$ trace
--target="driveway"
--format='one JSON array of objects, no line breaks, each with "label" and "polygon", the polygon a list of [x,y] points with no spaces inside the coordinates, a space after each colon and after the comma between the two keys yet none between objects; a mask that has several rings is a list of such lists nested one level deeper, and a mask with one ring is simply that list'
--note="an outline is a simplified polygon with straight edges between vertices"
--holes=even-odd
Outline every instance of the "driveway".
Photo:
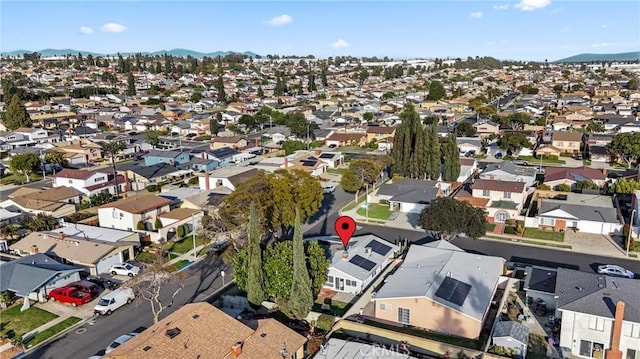
[{"label": "driveway", "polygon": [[589,253],[598,253],[599,255],[613,257],[625,257],[625,253],[615,239],[612,238],[606,235],[580,232],[576,232],[572,230],[567,230],[565,233],[564,242],[569,245],[571,245],[574,252]]}]

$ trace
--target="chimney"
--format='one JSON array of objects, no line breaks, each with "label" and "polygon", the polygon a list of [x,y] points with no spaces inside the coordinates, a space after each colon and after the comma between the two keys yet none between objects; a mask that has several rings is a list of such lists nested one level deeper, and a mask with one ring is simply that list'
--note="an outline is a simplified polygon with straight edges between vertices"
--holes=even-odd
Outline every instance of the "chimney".
[{"label": "chimney", "polygon": [[201,152],[200,155],[201,158],[204,159],[205,159],[205,152]]},{"label": "chimney", "polygon": [[243,343],[242,342],[238,342],[231,346],[231,353],[235,358],[239,357],[242,353],[242,347]]},{"label": "chimney", "polygon": [[606,359],[622,359],[622,353],[620,349],[620,342],[623,322],[625,306],[625,303],[619,300],[616,305],[615,316],[613,328],[610,348],[606,350],[605,355]]},{"label": "chimney", "polygon": [[39,249],[37,245],[32,245],[31,248],[31,254],[34,254],[39,253]]},{"label": "chimney", "polygon": [[289,165],[288,164],[288,157],[285,157],[284,160],[284,169],[288,169]]},{"label": "chimney", "polygon": [[542,200],[543,199],[539,198],[537,200],[537,209],[540,209],[542,204]]},{"label": "chimney", "polygon": [[208,172],[205,172],[205,176],[204,174],[205,180],[205,190],[210,190],[210,186],[209,179],[210,181],[210,176]]},{"label": "chimney", "polygon": [[259,139],[256,138],[254,142],[255,144],[255,146],[259,147]]},{"label": "chimney", "polygon": [[347,260],[349,257],[348,252],[345,250],[342,255],[342,259],[345,260]]},{"label": "chimney", "polygon": [[64,232],[59,232],[58,235],[58,239],[62,240],[66,237],[65,236]]},{"label": "chimney", "polygon": [[316,156],[319,156],[321,152],[321,150],[319,149],[317,149],[314,151]]}]

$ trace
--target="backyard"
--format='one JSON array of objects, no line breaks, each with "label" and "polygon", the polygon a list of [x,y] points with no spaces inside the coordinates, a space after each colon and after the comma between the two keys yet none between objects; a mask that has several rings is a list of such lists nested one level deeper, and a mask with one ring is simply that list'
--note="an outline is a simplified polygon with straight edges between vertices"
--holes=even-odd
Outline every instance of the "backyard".
[{"label": "backyard", "polygon": [[11,340],[20,338],[25,334],[57,318],[57,315],[51,313],[36,307],[32,307],[23,312],[20,311],[22,304],[18,303],[0,312],[1,323],[0,324],[0,336]]},{"label": "backyard", "polygon": [[391,214],[391,210],[389,209],[389,205],[373,203],[368,204],[368,213],[366,209],[361,207],[357,209],[357,213],[362,216],[368,215],[368,218],[384,220],[387,220]]}]

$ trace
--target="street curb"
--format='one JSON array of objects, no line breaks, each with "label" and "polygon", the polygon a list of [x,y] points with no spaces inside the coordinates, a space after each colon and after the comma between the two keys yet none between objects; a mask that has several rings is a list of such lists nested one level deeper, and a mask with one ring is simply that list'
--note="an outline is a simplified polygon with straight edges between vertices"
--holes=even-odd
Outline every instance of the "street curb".
[{"label": "street curb", "polygon": [[208,295],[199,302],[207,302],[212,298],[227,290],[232,286],[235,285],[235,279],[232,279],[223,286],[212,293]]},{"label": "street curb", "polygon": [[[77,323],[58,333],[39,343],[38,344],[23,351],[24,355],[27,355],[42,346],[46,345],[62,336],[67,334],[70,331],[98,317],[97,315],[92,316],[92,317],[82,320]],[[17,356],[14,358],[20,358],[23,356]]]}]

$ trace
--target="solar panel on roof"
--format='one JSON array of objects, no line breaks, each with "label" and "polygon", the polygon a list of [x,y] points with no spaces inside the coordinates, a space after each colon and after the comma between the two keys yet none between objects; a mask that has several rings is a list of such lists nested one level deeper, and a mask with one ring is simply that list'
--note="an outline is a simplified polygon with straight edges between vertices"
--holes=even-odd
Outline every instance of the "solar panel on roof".
[{"label": "solar panel on roof", "polygon": [[352,258],[351,258],[349,262],[357,266],[362,268],[367,271],[369,271],[374,268],[376,264],[373,262],[361,256],[357,255]]},{"label": "solar panel on roof", "polygon": [[364,247],[369,247],[374,252],[383,256],[387,254],[392,248],[376,240],[372,240]]},{"label": "solar panel on roof", "polygon": [[334,155],[332,154],[321,154],[319,157],[319,158],[324,159],[328,159],[333,158]]},{"label": "solar panel on roof", "polygon": [[448,301],[459,306],[463,304],[471,289],[471,285],[462,282],[455,279],[451,277],[446,277],[434,295]]}]

